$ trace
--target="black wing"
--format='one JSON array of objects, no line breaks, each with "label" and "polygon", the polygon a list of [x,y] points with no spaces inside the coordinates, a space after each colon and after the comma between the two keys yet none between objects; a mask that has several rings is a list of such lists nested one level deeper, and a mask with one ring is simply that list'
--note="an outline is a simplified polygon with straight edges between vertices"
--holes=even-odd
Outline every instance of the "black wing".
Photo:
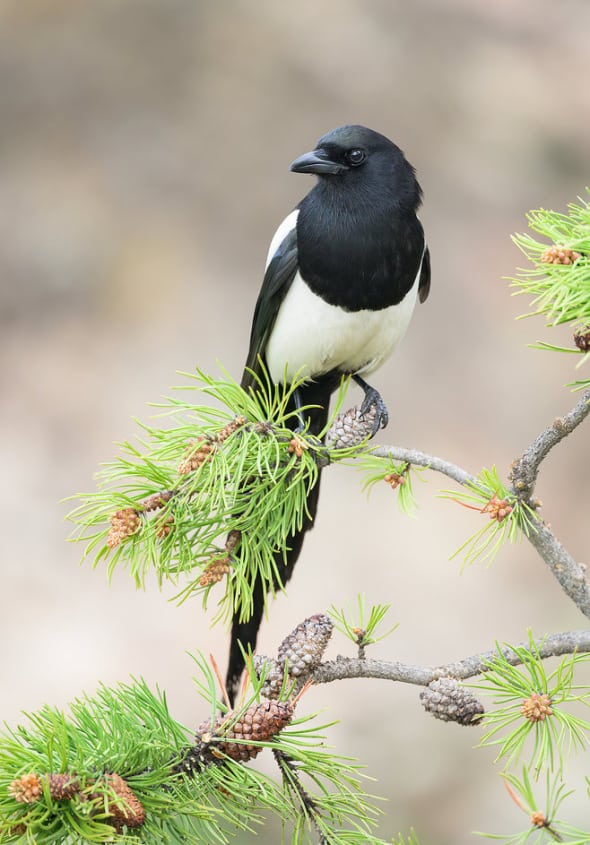
[{"label": "black wing", "polygon": [[292,228],[282,241],[269,264],[266,270],[254,312],[249,349],[241,384],[244,390],[255,384],[252,372],[260,374],[260,358],[264,359],[265,350],[280,307],[292,283],[298,268],[297,236],[296,228]]},{"label": "black wing", "polygon": [[418,293],[420,302],[422,303],[427,299],[430,290],[431,276],[430,254],[427,246],[424,252],[420,273],[419,286]]}]

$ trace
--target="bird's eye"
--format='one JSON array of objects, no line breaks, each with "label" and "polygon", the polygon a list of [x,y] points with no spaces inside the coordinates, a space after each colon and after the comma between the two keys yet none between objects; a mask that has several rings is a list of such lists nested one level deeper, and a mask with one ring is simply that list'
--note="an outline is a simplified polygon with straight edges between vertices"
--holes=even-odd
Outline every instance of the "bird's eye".
[{"label": "bird's eye", "polygon": [[354,167],[358,166],[364,162],[366,158],[366,154],[364,150],[359,148],[355,148],[350,150],[346,154],[346,159],[348,164]]}]

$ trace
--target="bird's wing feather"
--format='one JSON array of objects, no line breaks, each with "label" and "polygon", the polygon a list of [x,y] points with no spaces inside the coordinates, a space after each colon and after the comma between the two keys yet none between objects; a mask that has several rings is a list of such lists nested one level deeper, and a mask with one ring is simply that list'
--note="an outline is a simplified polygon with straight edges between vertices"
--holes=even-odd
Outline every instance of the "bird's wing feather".
[{"label": "bird's wing feather", "polygon": [[430,290],[431,276],[430,254],[428,247],[426,247],[423,256],[420,273],[419,286],[418,293],[420,302],[422,303],[427,299]]},{"label": "bird's wing feather", "polygon": [[249,350],[242,379],[242,388],[247,389],[255,383],[252,373],[260,373],[260,358],[264,358],[264,352],[281,304],[296,274],[298,267],[297,236],[296,229],[292,228],[282,240],[267,267],[254,312]]}]

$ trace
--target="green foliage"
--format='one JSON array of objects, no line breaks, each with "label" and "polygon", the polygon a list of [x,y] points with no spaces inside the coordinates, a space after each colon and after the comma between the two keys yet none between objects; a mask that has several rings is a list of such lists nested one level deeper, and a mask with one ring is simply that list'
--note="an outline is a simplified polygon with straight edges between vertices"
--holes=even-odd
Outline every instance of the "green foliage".
[{"label": "green foliage", "polygon": [[517,498],[501,481],[495,467],[490,470],[484,468],[477,477],[476,482],[458,491],[441,491],[441,495],[481,514],[487,519],[486,523],[460,546],[452,556],[463,555],[465,566],[479,560],[490,564],[505,541],[515,542],[528,535],[531,524],[539,517],[525,502]]},{"label": "green foliage", "polygon": [[525,845],[529,843],[536,845],[559,842],[565,845],[587,845],[590,840],[590,831],[585,832],[559,819],[559,810],[563,802],[572,795],[572,791],[567,789],[559,775],[552,775],[547,771],[544,801],[541,803],[535,794],[535,789],[527,768],[523,767],[522,778],[507,772],[502,774],[508,794],[514,802],[527,816],[527,825],[525,829],[510,835],[501,835],[485,833],[478,834],[489,839],[499,841],[504,845]]},{"label": "green foliage", "polygon": [[[548,672],[530,632],[528,647],[508,646],[503,650],[498,644],[496,657],[487,664],[488,668],[482,681],[471,686],[492,695],[498,708],[486,713],[483,724],[486,729],[480,744],[500,746],[497,759],[503,759],[507,765],[518,762],[529,742],[531,762],[535,770],[562,768],[564,756],[574,750],[587,747],[590,739],[590,722],[568,711],[569,706],[579,703],[588,706],[590,693],[587,688],[574,686],[574,673],[581,663],[589,661],[588,654],[575,654],[564,657],[553,671]],[[507,651],[515,654],[521,662],[521,667],[513,666],[506,656]]]},{"label": "green foliage", "polygon": [[397,462],[389,457],[384,458],[372,455],[370,451],[360,457],[358,464],[358,469],[367,475],[362,489],[372,490],[376,484],[385,482],[390,485],[393,490],[397,490],[397,502],[402,512],[409,516],[415,516],[418,507],[413,488],[413,481],[425,468],[415,466],[405,462]]},{"label": "green foliage", "polygon": [[406,837],[401,834],[396,838],[392,841],[391,845],[420,845],[418,838],[414,830],[410,829],[410,834]]},{"label": "green foliage", "polygon": [[[570,322],[577,328],[587,329],[590,324],[590,204],[579,198],[579,204],[569,203],[567,214],[541,209],[530,212],[527,217],[530,230],[546,240],[541,241],[529,234],[518,234],[513,237],[513,241],[529,260],[533,267],[518,270],[517,275],[511,280],[518,293],[532,296],[533,311],[522,316],[537,314],[544,315],[549,326]],[[571,251],[573,262],[568,264],[556,263],[547,260],[548,240],[550,246],[562,247]],[[581,365],[589,358],[583,349],[565,348],[544,343],[539,347],[559,351],[575,352],[582,356]],[[590,385],[589,379],[574,382],[576,388],[584,388]]]},{"label": "green foliage", "polygon": [[[227,617],[238,611],[242,619],[250,617],[253,584],[259,572],[269,592],[282,578],[275,556],[286,553],[292,534],[300,527],[305,516],[307,495],[318,479],[318,464],[327,459],[321,441],[302,433],[295,437],[289,427],[295,415],[289,402],[302,381],[297,378],[288,386],[271,384],[269,377],[259,379],[257,393],[246,392],[228,376],[217,380],[198,371],[184,392],[200,391],[216,403],[216,407],[199,405],[185,399],[169,398],[160,406],[171,424],[165,429],[141,424],[144,436],[135,444],[121,443],[122,455],[104,466],[97,475],[97,492],[76,496],[82,503],[68,515],[77,527],[73,538],[86,543],[84,556],[93,556],[95,565],[106,559],[109,577],[117,565],[124,564],[138,585],[143,584],[148,571],[155,571],[159,581],[183,582],[179,600],[200,593],[205,604],[216,580],[206,577],[209,566],[224,558],[230,575],[225,579],[218,617]],[[230,554],[223,546],[230,531],[239,532]],[[355,449],[332,451],[330,459],[341,459],[354,454]],[[126,523],[117,536],[113,529],[118,514]]]},{"label": "green foliage", "polygon": [[337,629],[359,646],[364,647],[370,645],[386,638],[399,626],[398,622],[383,633],[377,633],[382,622],[392,606],[379,604],[371,606],[367,616],[367,610],[365,606],[365,599],[362,594],[358,594],[357,601],[356,616],[353,617],[353,611],[347,606],[345,610],[331,606],[328,611]]},{"label": "green foliage", "polygon": [[[227,843],[240,830],[253,830],[263,822],[265,812],[271,811],[291,829],[291,845],[314,841],[314,832],[321,830],[331,845],[386,845],[371,833],[375,815],[374,805],[361,788],[359,767],[355,761],[331,754],[324,732],[331,725],[317,725],[313,716],[298,718],[267,742],[249,742],[277,752],[290,764],[281,768],[282,779],[276,780],[222,754],[214,764],[200,766],[189,772],[178,766],[192,746],[191,732],[172,718],[163,693],[151,691],[142,679],[110,689],[102,685],[96,694],[73,701],[68,714],[49,707],[27,716],[28,723],[0,734],[0,842],[29,842],[38,845],[115,842],[140,843]],[[68,800],[53,800],[46,785],[41,796],[30,803],[19,803],[10,791],[12,781],[32,772],[41,778],[60,772],[75,775],[81,792]],[[108,809],[114,797],[106,776],[113,772],[123,777],[145,810],[145,822],[139,827],[115,833]],[[196,655],[198,691],[208,706],[213,726],[216,713],[227,709],[216,693],[215,674],[202,656]],[[227,721],[226,728],[235,724],[259,696],[260,685],[257,681]],[[306,792],[308,782],[317,794]]]}]

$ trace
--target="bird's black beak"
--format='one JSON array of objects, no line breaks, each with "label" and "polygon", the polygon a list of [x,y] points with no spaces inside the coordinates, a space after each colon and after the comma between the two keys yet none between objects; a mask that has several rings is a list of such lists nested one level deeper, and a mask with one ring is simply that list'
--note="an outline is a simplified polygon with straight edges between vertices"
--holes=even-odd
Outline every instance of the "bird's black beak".
[{"label": "bird's black beak", "polygon": [[335,161],[331,159],[325,150],[320,148],[304,154],[296,159],[290,166],[290,171],[298,173],[309,173],[321,175],[337,175],[349,169],[346,165]]}]

